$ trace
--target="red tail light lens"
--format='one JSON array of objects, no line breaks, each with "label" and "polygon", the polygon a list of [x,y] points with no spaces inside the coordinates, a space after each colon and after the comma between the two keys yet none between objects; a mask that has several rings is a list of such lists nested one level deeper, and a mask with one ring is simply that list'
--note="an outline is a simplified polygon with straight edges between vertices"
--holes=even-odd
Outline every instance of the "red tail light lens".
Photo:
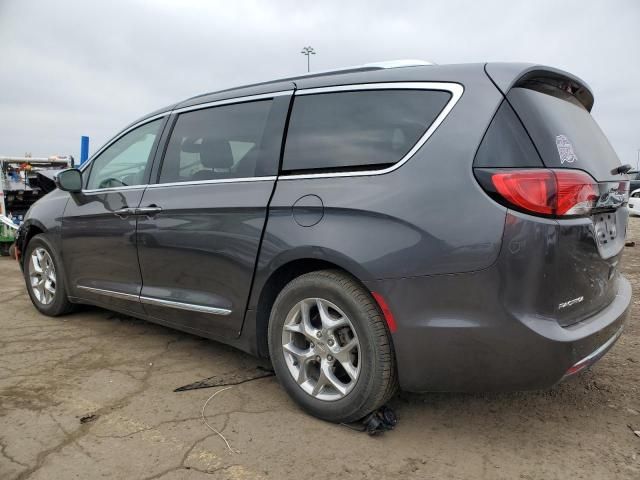
[{"label": "red tail light lens", "polygon": [[527,211],[549,215],[553,215],[553,198],[555,195],[555,177],[551,171],[540,169],[534,170],[499,172],[492,174],[491,180],[498,194],[502,196],[508,203],[523,209]]},{"label": "red tail light lens", "polygon": [[[526,170],[507,170],[491,171],[478,177],[481,184],[513,208],[531,213],[549,216],[577,216],[589,214],[596,205],[599,197],[599,187],[593,178],[583,171],[565,169],[561,170],[539,169],[530,169]],[[489,178],[491,185],[486,185]]]},{"label": "red tail light lens", "polygon": [[567,171],[554,171],[557,183],[557,198],[556,215],[582,215],[590,213],[592,209],[596,206],[599,196],[599,188],[596,182],[587,173],[580,171]]}]

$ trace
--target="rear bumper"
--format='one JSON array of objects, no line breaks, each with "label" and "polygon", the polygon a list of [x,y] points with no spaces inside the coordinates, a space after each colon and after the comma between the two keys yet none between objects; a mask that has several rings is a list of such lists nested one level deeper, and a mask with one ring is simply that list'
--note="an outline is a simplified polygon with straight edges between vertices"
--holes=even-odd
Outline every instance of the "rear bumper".
[{"label": "rear bumper", "polygon": [[584,358],[577,362],[565,372],[565,374],[562,379],[563,380],[572,376],[580,372],[594,364],[612,347],[619,338],[623,331],[624,325],[622,325],[610,339]]},{"label": "rear bumper", "polygon": [[370,282],[368,287],[384,296],[395,317],[398,329],[393,335],[400,385],[403,390],[416,392],[437,391],[497,391],[547,388],[570,375],[570,369],[584,361],[585,365],[574,373],[594,363],[613,345],[619,336],[627,316],[631,298],[631,284],[622,276],[617,277],[617,294],[611,303],[598,313],[568,327],[562,327],[553,319],[519,312],[507,311],[501,293],[499,273],[495,267],[483,271],[456,275],[443,275]]}]

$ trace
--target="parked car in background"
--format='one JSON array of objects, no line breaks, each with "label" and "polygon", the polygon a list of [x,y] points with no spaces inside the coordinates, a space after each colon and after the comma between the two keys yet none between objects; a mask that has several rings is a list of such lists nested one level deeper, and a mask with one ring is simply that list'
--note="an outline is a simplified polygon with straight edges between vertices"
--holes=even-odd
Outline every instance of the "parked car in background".
[{"label": "parked car in background", "polygon": [[621,335],[631,298],[631,284],[618,272],[627,222],[628,183],[617,157],[589,112],[595,99],[584,81],[568,73],[548,67],[524,64],[427,65],[396,62],[391,65],[375,65],[273,81],[195,97],[149,114],[125,128],[78,170],[68,170],[57,175],[58,189],[37,202],[28,212],[18,235],[17,248],[31,300],[40,313],[53,316],[69,312],[76,303],[93,304],[227,343],[256,355],[270,358],[282,387],[308,412],[336,423],[356,420],[382,405],[400,388],[412,392],[544,389],[592,365]]},{"label": "parked car in background", "polygon": [[640,189],[640,172],[636,171],[628,171],[627,175],[630,181],[630,192]]},{"label": "parked car in background", "polygon": [[628,203],[629,211],[630,215],[636,216],[640,216],[640,189],[636,189],[631,192]]}]

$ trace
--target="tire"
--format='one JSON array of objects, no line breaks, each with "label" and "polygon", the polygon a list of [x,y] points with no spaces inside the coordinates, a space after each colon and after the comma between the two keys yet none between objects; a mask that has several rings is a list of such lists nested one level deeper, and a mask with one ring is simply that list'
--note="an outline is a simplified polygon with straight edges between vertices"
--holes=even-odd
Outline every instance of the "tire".
[{"label": "tire", "polygon": [[[29,241],[24,256],[24,277],[28,293],[34,306],[44,315],[55,317],[71,312],[75,306],[68,299],[64,273],[61,259],[54,247],[44,234],[37,234]],[[48,290],[45,284],[40,290],[32,285],[32,274],[37,271],[32,257],[40,255],[42,259],[39,263],[41,270],[52,272],[45,266],[50,263],[53,267],[53,277],[41,273],[38,278],[46,278],[44,282],[49,288],[53,288],[54,293]],[[48,263],[46,254],[50,260]],[[52,277],[56,281],[51,281]]]},{"label": "tire", "polygon": [[380,309],[370,293],[352,277],[338,270],[323,270],[301,275],[285,286],[274,302],[269,321],[268,338],[270,357],[278,379],[289,395],[308,413],[327,421],[348,423],[361,419],[387,402],[398,389],[394,354],[390,334]]}]

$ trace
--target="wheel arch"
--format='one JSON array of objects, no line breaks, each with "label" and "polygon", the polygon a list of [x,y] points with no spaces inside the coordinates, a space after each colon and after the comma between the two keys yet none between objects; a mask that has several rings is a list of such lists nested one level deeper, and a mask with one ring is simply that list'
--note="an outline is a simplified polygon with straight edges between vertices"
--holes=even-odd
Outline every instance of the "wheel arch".
[{"label": "wheel arch", "polygon": [[21,256],[20,260],[20,264],[24,269],[24,253],[30,240],[36,235],[46,233],[47,229],[44,225],[36,220],[31,220],[25,223],[21,229],[22,231],[19,238],[17,239],[16,243],[19,249]]},{"label": "wheel arch", "polygon": [[255,319],[255,330],[257,352],[260,357],[268,358],[268,326],[271,310],[277,296],[287,283],[301,275],[315,271],[329,269],[341,271],[349,275],[369,291],[365,283],[369,278],[368,274],[362,268],[340,255],[336,256],[318,255],[319,251],[317,248],[313,253],[309,252],[303,256],[288,255],[271,264],[271,268],[268,268],[268,274],[262,276],[262,281],[255,285],[250,308],[255,308],[256,312]]}]

